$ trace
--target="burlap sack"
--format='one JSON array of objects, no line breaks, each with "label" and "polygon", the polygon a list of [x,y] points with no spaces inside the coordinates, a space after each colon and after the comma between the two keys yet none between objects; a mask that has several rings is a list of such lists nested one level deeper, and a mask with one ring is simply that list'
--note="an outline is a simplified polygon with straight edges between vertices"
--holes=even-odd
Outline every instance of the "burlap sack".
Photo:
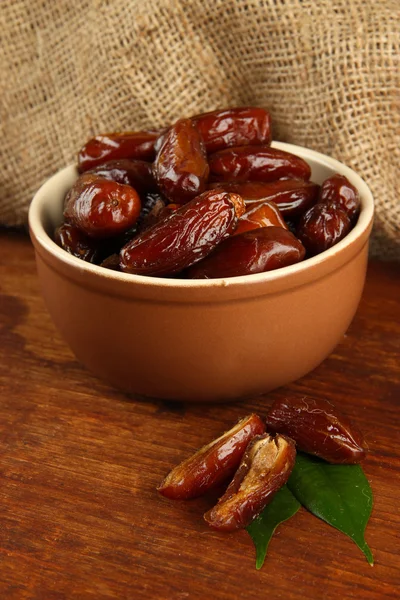
[{"label": "burlap sack", "polygon": [[1,59],[0,222],[11,225],[24,224],[31,196],[45,178],[74,159],[77,149],[92,133],[163,125],[181,116],[231,105],[258,105],[270,108],[274,125],[274,138],[307,146],[335,157],[357,170],[367,181],[375,195],[377,211],[372,251],[382,257],[400,257],[399,233],[400,213],[398,177],[400,120],[399,73],[400,25],[400,0],[8,0],[0,0]]}]

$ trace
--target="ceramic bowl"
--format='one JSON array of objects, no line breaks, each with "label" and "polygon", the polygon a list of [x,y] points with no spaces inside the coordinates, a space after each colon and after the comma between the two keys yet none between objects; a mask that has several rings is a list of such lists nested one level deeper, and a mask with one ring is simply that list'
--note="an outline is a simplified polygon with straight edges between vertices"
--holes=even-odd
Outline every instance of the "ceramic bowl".
[{"label": "ceramic bowl", "polygon": [[344,174],[359,191],[362,202],[360,217],[354,229],[337,245],[321,254],[297,264],[266,273],[215,280],[183,280],[123,274],[81,261],[59,248],[52,239],[53,229],[61,223],[63,198],[78,176],[74,165],[63,169],[44,183],[32,201],[29,214],[30,233],[35,249],[38,273],[45,302],[56,326],[77,357],[90,371],[117,388],[149,397],[190,401],[226,401],[261,394],[298,379],[313,369],[327,357],[342,338],[354,316],[362,293],[367,265],[368,243],[373,217],[373,198],[365,182],[352,170],[334,159],[308,149],[284,143],[272,143],[276,147],[297,154],[312,166],[312,180],[319,183],[334,173]]}]

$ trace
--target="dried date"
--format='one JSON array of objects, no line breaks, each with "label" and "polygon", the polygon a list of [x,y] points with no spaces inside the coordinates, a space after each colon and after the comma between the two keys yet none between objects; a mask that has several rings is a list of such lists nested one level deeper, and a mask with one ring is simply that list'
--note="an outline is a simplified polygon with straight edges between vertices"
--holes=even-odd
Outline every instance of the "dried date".
[{"label": "dried date", "polygon": [[203,447],[191,457],[184,461],[172,470],[157,489],[160,494],[171,499],[188,499],[202,495],[212,488],[233,476],[240,463],[244,452],[251,439],[256,435],[262,434],[265,430],[265,425],[257,415],[253,414],[242,419],[231,429],[215,440]]},{"label": "dried date", "polygon": [[316,255],[335,245],[347,235],[351,228],[351,223],[347,214],[338,205],[319,203],[312,207],[304,214],[300,220],[296,230],[297,236],[301,241],[306,249],[309,256]]},{"label": "dried date", "polygon": [[337,410],[333,404],[326,400],[307,397],[276,400],[269,411],[266,421],[268,431],[280,433],[290,436],[296,443],[298,449],[317,456],[333,464],[357,464],[366,457],[366,449],[362,434],[346,417]]},{"label": "dried date", "polygon": [[97,263],[101,258],[102,253],[99,247],[98,242],[88,237],[79,229],[68,223],[65,223],[55,230],[54,239],[57,244],[65,251],[74,256],[87,262],[93,263]]},{"label": "dried date", "polygon": [[122,160],[113,160],[104,163],[86,172],[100,176],[106,179],[114,181],[118,183],[132,186],[138,193],[157,192],[158,188],[152,172],[152,165],[146,161],[138,160],[120,159]]},{"label": "dried date", "polygon": [[171,275],[179,272],[205,257],[224,239],[230,235],[236,228],[238,219],[245,212],[244,203],[240,196],[217,190],[212,190],[202,194],[137,236],[120,251],[120,265],[123,272],[145,275]]},{"label": "dried date", "polygon": [[288,152],[265,146],[241,146],[220,151],[209,156],[209,167],[212,181],[259,181],[268,182],[283,178],[297,178],[308,180],[311,174],[310,166],[301,158]]},{"label": "dried date", "polygon": [[240,465],[232,481],[224,494],[213,508],[204,515],[205,520],[211,527],[220,531],[230,532],[247,527],[272,499],[277,491],[286,483],[294,466],[296,453],[294,442],[290,438],[280,435],[272,436],[268,434],[255,436],[246,449]]},{"label": "dried date", "polygon": [[244,215],[240,218],[235,233],[232,235],[236,235],[259,228],[274,226],[288,229],[288,228],[276,204],[272,202],[264,202],[247,209]]},{"label": "dried date", "polygon": [[253,274],[273,270],[299,262],[304,258],[305,250],[302,244],[292,233],[281,227],[267,227],[247,232],[231,237],[223,242],[207,257],[187,271],[188,277],[194,279],[202,279],[223,278]]},{"label": "dried date", "polygon": [[234,146],[265,144],[270,144],[271,140],[271,119],[269,113],[264,109],[256,107],[240,107],[223,110],[218,110],[194,116],[191,119],[200,133],[204,141],[207,152],[212,153]]},{"label": "dried date", "polygon": [[205,147],[200,135],[190,119],[181,119],[164,134],[162,144],[157,154],[154,166],[154,172],[157,183],[162,193],[172,202],[182,204],[189,201],[203,192],[205,188],[209,172]]},{"label": "dried date", "polygon": [[138,194],[132,187],[114,182],[92,174],[83,174],[76,182],[67,195],[64,210],[64,217],[68,222],[78,228],[89,237],[102,239],[119,235],[132,227],[138,218],[141,206]]},{"label": "dried date", "polygon": [[359,194],[357,190],[348,180],[345,176],[337,174],[324,181],[321,187],[319,195],[319,202],[326,204],[332,204],[336,205],[346,213],[353,224],[356,220],[360,210],[361,202]]}]

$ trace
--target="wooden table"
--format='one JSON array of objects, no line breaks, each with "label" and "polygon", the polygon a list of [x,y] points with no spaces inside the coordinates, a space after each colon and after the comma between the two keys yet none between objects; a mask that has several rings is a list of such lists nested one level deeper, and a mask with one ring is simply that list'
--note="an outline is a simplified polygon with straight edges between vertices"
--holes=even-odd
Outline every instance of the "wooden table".
[{"label": "wooden table", "polygon": [[[400,596],[400,439],[399,435],[400,271],[397,265],[371,262],[364,296],[355,320],[332,356],[311,374],[296,383],[261,398],[235,405],[200,406],[147,401],[119,393],[93,377],[78,363],[53,326],[40,295],[32,248],[26,236],[4,232],[0,237],[0,434],[1,468],[0,505],[0,598],[8,600],[117,599],[276,599],[396,598]],[[275,397],[292,392],[321,395],[334,401],[361,427],[372,450],[363,467],[374,491],[375,506],[365,536],[375,555],[375,567],[370,567],[357,547],[346,537],[302,509],[292,520],[282,526],[271,542],[268,557],[261,571],[256,571],[252,541],[244,531],[229,536],[211,531],[201,519],[211,500],[205,498],[184,503],[165,500],[154,489],[169,469],[252,410],[264,414]]]}]

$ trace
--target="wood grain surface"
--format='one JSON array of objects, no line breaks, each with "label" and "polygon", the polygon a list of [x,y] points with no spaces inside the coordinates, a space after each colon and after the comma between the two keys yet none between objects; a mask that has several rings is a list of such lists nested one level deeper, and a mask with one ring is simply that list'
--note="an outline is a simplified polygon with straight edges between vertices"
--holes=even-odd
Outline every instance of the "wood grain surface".
[{"label": "wood grain surface", "polygon": [[[245,403],[209,406],[154,402],[122,394],[99,381],[82,368],[57,333],[41,299],[32,246],[25,236],[2,232],[0,240],[0,599],[10,600],[119,599],[237,599],[371,599],[399,597],[400,581],[400,438],[399,434],[400,366],[400,270],[395,264],[371,263],[365,291],[356,319],[334,353],[315,371],[294,384]],[[214,499],[209,497],[187,502],[172,502],[160,497],[154,489],[169,469],[252,410],[264,415],[274,399],[283,394],[308,394],[331,399],[360,426],[371,449],[363,467],[374,491],[374,509],[365,536],[375,556],[375,567],[370,567],[357,547],[346,537],[302,509],[292,520],[281,526],[271,543],[267,559],[261,571],[255,571],[255,554],[250,537],[244,531],[229,535],[213,532],[201,518]]]}]

